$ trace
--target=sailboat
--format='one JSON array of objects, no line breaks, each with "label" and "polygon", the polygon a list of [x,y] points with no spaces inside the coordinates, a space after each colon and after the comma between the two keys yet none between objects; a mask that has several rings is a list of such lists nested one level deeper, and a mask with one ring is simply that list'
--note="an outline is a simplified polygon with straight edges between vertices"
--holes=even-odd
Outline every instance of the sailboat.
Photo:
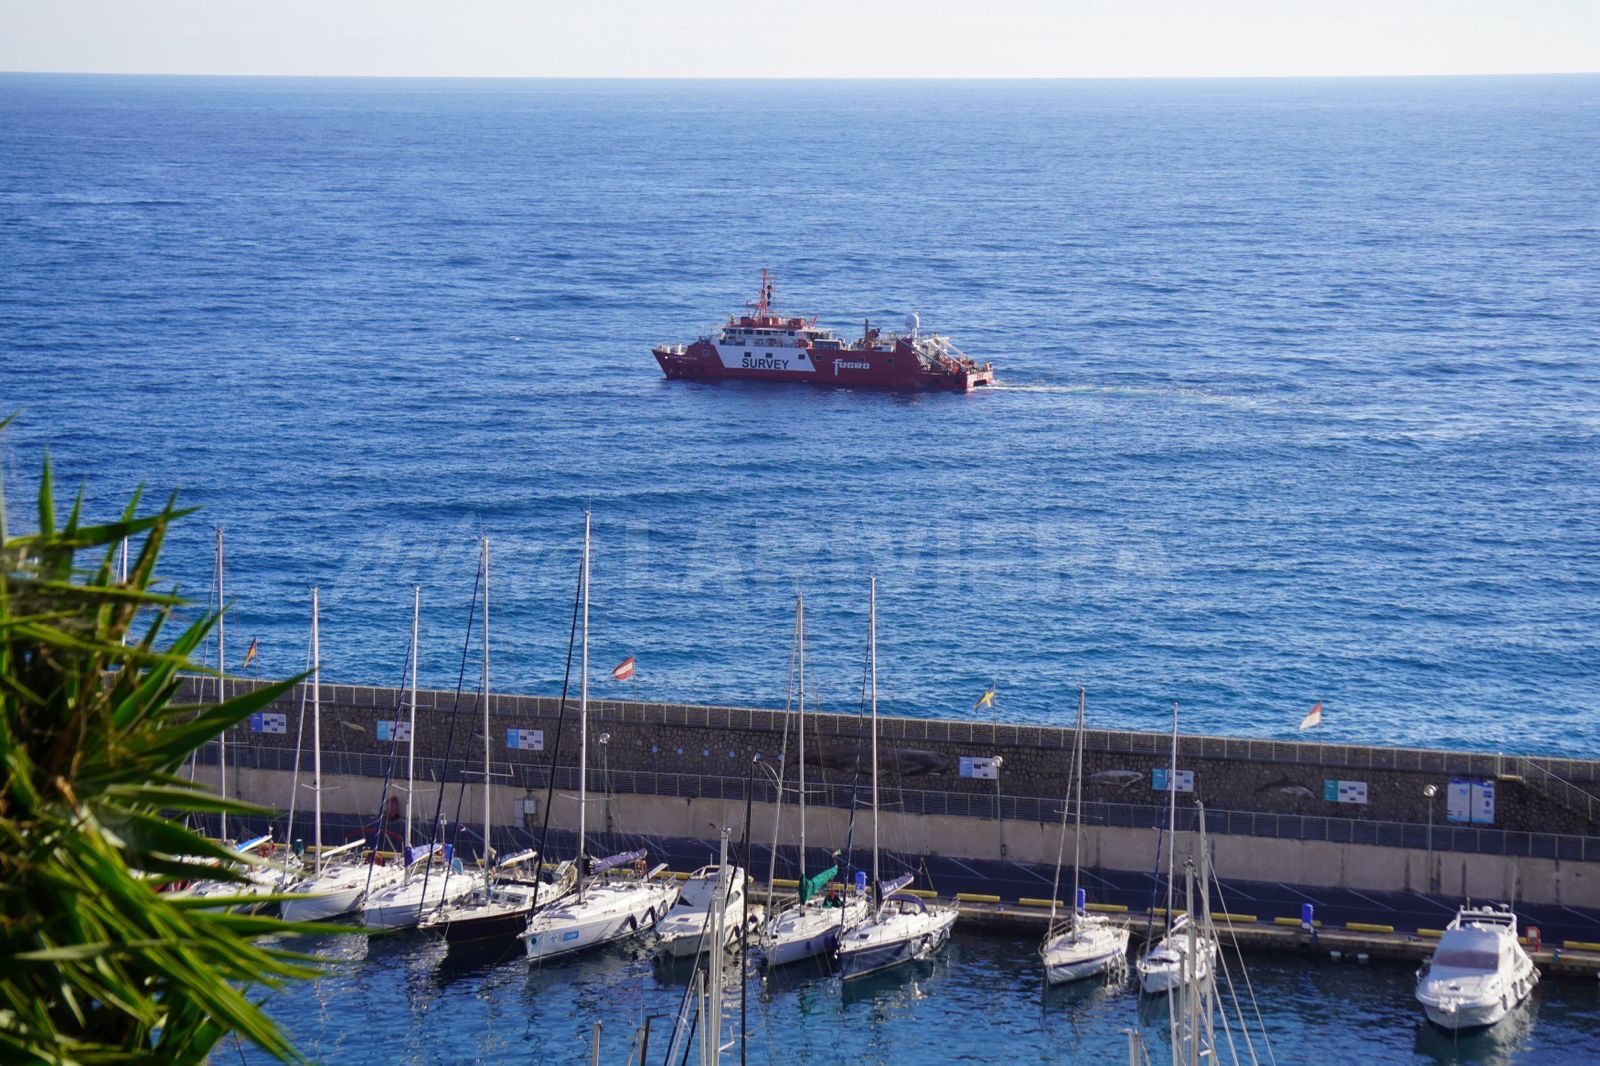
[{"label": "sailboat", "polygon": [[268,906],[261,900],[251,901],[253,897],[263,897],[281,891],[280,884],[286,876],[293,876],[300,866],[293,855],[285,856],[283,864],[265,862],[256,854],[270,852],[274,847],[270,832],[239,843],[233,850],[241,859],[234,868],[245,880],[215,879],[199,881],[187,887],[172,890],[172,898],[195,899],[215,899],[217,904],[206,909],[221,909],[257,912]]},{"label": "sailboat", "polygon": [[537,852],[528,848],[493,862],[490,846],[492,798],[491,752],[489,607],[487,573],[490,547],[485,539],[482,548],[484,554],[483,701],[484,772],[483,791],[484,824],[482,833],[485,844],[482,881],[462,899],[440,906],[421,921],[422,930],[442,932],[448,943],[461,944],[515,939],[525,928],[537,897],[540,903],[550,902],[571,891],[576,879],[569,866],[564,866],[552,884],[538,885]]},{"label": "sailboat", "polygon": [[[1057,985],[1094,976],[1120,967],[1124,977],[1129,934],[1127,926],[1100,915],[1091,915],[1086,908],[1086,892],[1080,885],[1084,727],[1086,695],[1084,688],[1080,688],[1072,775],[1076,808],[1074,834],[1072,913],[1064,923],[1057,922],[1053,892],[1051,923],[1040,949],[1047,985]],[[1061,848],[1056,869],[1056,881],[1060,880]],[[1063,839],[1065,833],[1067,812],[1063,810]]]},{"label": "sailboat", "polygon": [[1206,981],[1216,960],[1217,948],[1215,941],[1203,935],[1195,935],[1188,911],[1174,918],[1173,901],[1175,882],[1174,862],[1176,815],[1178,733],[1178,706],[1174,702],[1170,765],[1166,777],[1169,801],[1167,900],[1165,915],[1167,928],[1162,940],[1137,961],[1142,991],[1148,994],[1165,994],[1186,980]]},{"label": "sailboat", "polygon": [[[329,862],[342,857],[351,858],[367,843],[362,837],[326,851],[323,846],[321,798],[323,789],[321,768],[319,590],[312,588],[312,629],[313,667],[311,685],[313,713],[313,780],[311,786],[314,798],[314,865],[312,875],[286,890],[294,897],[281,902],[281,917],[291,921],[314,921],[330,919],[353,913],[369,893],[381,892],[402,882],[405,870],[395,865],[379,865],[376,852],[369,853],[364,860]],[[416,614],[420,607],[420,592],[414,589],[413,650],[413,672],[415,667]],[[413,733],[415,709],[415,679],[413,674],[412,699]]]},{"label": "sailboat", "polygon": [[846,931],[840,940],[837,953],[841,976],[848,981],[906,963],[928,958],[946,944],[958,913],[954,906],[926,902],[920,897],[898,893],[914,879],[908,873],[886,884],[879,877],[879,764],[877,746],[876,578],[871,579],[869,609],[869,647],[871,723],[873,873],[878,902],[876,914]]},{"label": "sailboat", "polygon": [[839,938],[844,930],[865,920],[870,914],[869,902],[864,895],[823,893],[839,872],[837,863],[811,877],[807,874],[805,862],[807,854],[806,813],[805,656],[804,595],[796,597],[796,630],[799,695],[798,731],[799,735],[798,792],[800,874],[798,903],[783,910],[768,921],[760,940],[767,967],[782,966],[815,957],[832,958],[837,951]]},{"label": "sailboat", "polygon": [[[423,848],[410,847],[408,823],[408,841],[404,851],[405,879],[402,883],[368,896],[362,903],[362,920],[369,928],[407,928],[419,925],[428,915],[444,906],[459,902],[472,893],[476,886],[473,878],[469,877],[451,845],[434,842]],[[485,652],[484,700],[487,715],[487,684],[489,565],[489,541],[484,537],[480,542],[480,561],[483,592],[483,637]],[[483,862],[487,871],[491,864],[488,828],[488,731],[485,727],[485,825]],[[435,859],[443,860],[434,869]]]},{"label": "sailboat", "polygon": [[[679,883],[658,878],[666,864],[644,870],[645,851],[639,849],[599,860],[587,871],[587,784],[589,612],[591,517],[586,511],[582,566],[583,615],[580,687],[580,748],[578,802],[578,841],[577,882],[572,896],[531,916],[522,935],[529,960],[543,961],[596,947],[646,931],[671,910],[679,895]],[[623,870],[632,865],[637,872],[633,876],[600,877],[611,870]]]}]

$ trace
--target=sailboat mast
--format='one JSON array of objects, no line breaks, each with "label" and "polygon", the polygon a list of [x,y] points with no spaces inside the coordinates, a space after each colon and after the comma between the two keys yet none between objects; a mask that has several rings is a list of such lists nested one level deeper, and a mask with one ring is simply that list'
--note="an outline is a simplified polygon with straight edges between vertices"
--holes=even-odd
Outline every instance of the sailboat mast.
[{"label": "sailboat mast", "polygon": [[321,794],[322,788],[320,734],[320,645],[319,622],[319,588],[314,586],[312,590],[312,650],[313,656],[312,689],[314,754],[313,761],[314,827],[314,841],[316,852],[314,871],[320,875],[322,868],[323,845],[322,836],[322,809]]},{"label": "sailboat mast", "polygon": [[869,656],[870,678],[872,794],[873,881],[875,893],[879,891],[880,880],[879,861],[879,817],[877,727],[877,681],[875,628],[876,624],[876,579],[873,575],[869,580]]},{"label": "sailboat mast", "polygon": [[1178,703],[1174,700],[1171,745],[1171,757],[1166,782],[1169,794],[1168,861],[1166,919],[1166,928],[1170,931],[1173,921],[1174,876],[1175,872],[1176,781],[1178,744]]},{"label": "sailboat mast", "polygon": [[[223,606],[224,602],[224,564],[223,529],[217,526],[215,542],[216,600],[217,617],[218,659],[217,695],[219,704],[225,699],[223,675],[226,667],[224,644],[225,627]],[[218,735],[219,743],[219,789],[224,798],[228,796],[227,777],[227,755],[226,750],[227,730],[223,729]],[[226,811],[220,814],[220,837],[225,841],[228,836]]]},{"label": "sailboat mast", "polygon": [[1086,689],[1080,685],[1079,702],[1075,742],[1074,775],[1075,809],[1073,882],[1071,898],[1075,924],[1079,909],[1079,890],[1081,851],[1083,755]]},{"label": "sailboat mast", "polygon": [[805,676],[805,652],[804,599],[802,594],[797,597],[799,713],[799,834],[800,878],[803,884],[807,878],[806,823],[805,714],[806,699]]},{"label": "sailboat mast", "polygon": [[408,741],[406,809],[402,851],[412,843],[412,833],[415,745],[418,681],[417,676],[418,640],[420,609],[420,586],[414,586],[413,621],[411,639],[411,681]]},{"label": "sailboat mast", "polygon": [[[119,559],[117,579],[118,584],[126,585],[128,581],[129,555],[128,537],[123,537],[120,542],[119,551]],[[127,634],[125,627],[118,641],[125,647],[127,640]]]},{"label": "sailboat mast", "polygon": [[586,510],[582,565],[582,634],[580,688],[580,740],[577,883],[580,899],[584,882],[586,843],[586,814],[587,806],[586,783],[587,748],[587,715],[589,640],[589,594],[591,523],[591,515]]},{"label": "sailboat mast", "polygon": [[490,552],[489,541],[486,537],[481,540],[484,594],[483,603],[483,711],[484,717],[483,730],[485,763],[483,789],[484,822],[483,857],[485,885],[489,885],[492,871],[490,837],[491,832],[490,731],[490,677],[489,584]]}]

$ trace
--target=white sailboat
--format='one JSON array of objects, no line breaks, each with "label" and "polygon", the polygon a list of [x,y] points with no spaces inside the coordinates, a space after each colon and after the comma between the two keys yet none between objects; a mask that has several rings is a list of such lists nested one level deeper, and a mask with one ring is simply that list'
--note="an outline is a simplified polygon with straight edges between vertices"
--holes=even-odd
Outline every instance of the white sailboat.
[{"label": "white sailboat", "polygon": [[255,912],[266,906],[261,900],[251,900],[279,892],[285,877],[294,876],[299,868],[299,861],[292,855],[283,856],[283,863],[264,862],[255,854],[273,849],[272,834],[264,834],[238,844],[234,850],[241,860],[235,867],[243,877],[242,881],[219,879],[203,880],[172,892],[173,898],[217,900],[216,906],[206,909],[223,909]]},{"label": "white sailboat", "polygon": [[[363,860],[358,852],[367,844],[363,838],[325,851],[322,840],[320,690],[319,589],[312,588],[312,630],[313,664],[311,684],[313,715],[313,780],[310,787],[314,796],[314,865],[312,875],[287,889],[294,897],[281,902],[281,916],[288,921],[316,921],[330,919],[353,913],[367,895],[384,891],[401,883],[404,877],[404,869],[397,865],[378,865],[376,852],[371,852]],[[421,594],[414,590],[413,671],[415,667],[416,612],[419,608]],[[413,722],[415,710],[415,682],[413,676],[412,699]]]},{"label": "white sailboat", "polygon": [[529,960],[543,961],[608,944],[649,929],[670,911],[679,896],[679,883],[658,878],[666,864],[633,876],[598,876],[645,860],[644,850],[612,856],[595,863],[593,869],[586,872],[588,688],[588,626],[591,520],[586,512],[582,567],[583,615],[580,690],[580,749],[578,803],[578,878],[575,892],[564,900],[531,916],[522,935]]},{"label": "white sailboat", "polygon": [[[405,879],[402,883],[368,896],[362,903],[362,920],[369,928],[413,928],[440,908],[464,900],[477,888],[477,882],[470,876],[450,845],[435,843],[418,850],[408,844],[405,850]],[[487,681],[489,570],[489,542],[485,537],[480,542],[481,579],[483,590],[483,634],[485,661],[484,698],[487,717]],[[484,863],[486,870],[490,867],[488,823],[488,729],[485,725],[485,810]],[[408,842],[410,800],[408,792]]]},{"label": "white sailboat", "polygon": [[782,910],[768,921],[761,937],[762,952],[768,967],[783,966],[815,957],[832,958],[837,950],[842,931],[865,920],[871,912],[866,896],[848,892],[842,895],[821,892],[838,874],[838,866],[834,865],[814,876],[808,875],[805,865],[807,850],[806,817],[805,654],[804,597],[799,595],[796,606],[796,628],[799,695],[798,731],[799,735],[798,792],[800,886],[798,903]]},{"label": "white sailboat", "polygon": [[[1261,1011],[1243,967],[1243,958],[1235,953],[1240,969],[1237,980],[1229,972],[1225,956],[1217,955],[1205,969],[1184,964],[1186,960],[1203,958],[1205,942],[1218,943],[1210,903],[1210,887],[1213,880],[1205,834],[1204,807],[1197,802],[1199,861],[1185,859],[1185,912],[1195,920],[1181,923],[1168,938],[1183,941],[1176,976],[1168,992],[1169,1061],[1174,1066],[1205,1066],[1209,1064],[1276,1063],[1275,1054],[1262,1022]],[[1139,1028],[1128,1028],[1129,1063],[1150,1063]],[[1227,995],[1223,995],[1213,969],[1226,977]],[[1249,1000],[1249,1010],[1237,993],[1242,986]],[[1222,1038],[1219,1042],[1216,1023],[1221,1018]],[[1256,1046],[1257,1030],[1263,1041],[1259,1052]]]},{"label": "white sailboat", "polygon": [[1208,978],[1216,960],[1217,946],[1213,940],[1203,935],[1196,936],[1190,925],[1190,915],[1186,913],[1174,917],[1176,796],[1177,788],[1178,706],[1174,702],[1170,765],[1166,781],[1169,797],[1167,899],[1165,914],[1167,929],[1161,941],[1149,950],[1138,960],[1137,967],[1143,992],[1154,995],[1168,993],[1187,978],[1203,981]]},{"label": "white sailboat", "polygon": [[536,897],[540,905],[551,903],[572,890],[576,881],[569,866],[564,865],[555,878],[544,884],[535,883],[538,875],[537,853],[529,848],[495,861],[489,842],[491,838],[492,786],[491,757],[489,605],[487,576],[489,544],[483,540],[485,587],[483,640],[483,709],[484,767],[483,800],[484,815],[483,838],[485,843],[483,879],[464,898],[444,904],[423,918],[420,929],[441,932],[448,943],[461,944],[513,939],[524,930]]},{"label": "white sailboat", "polygon": [[1538,983],[1540,975],[1531,957],[1518,940],[1516,915],[1508,908],[1474,907],[1463,906],[1445,930],[1432,957],[1419,971],[1415,995],[1430,1022],[1449,1031],[1478,1029],[1493,1026],[1519,1007]]},{"label": "white sailboat", "polygon": [[[1129,930],[1126,925],[1086,911],[1086,891],[1079,886],[1081,856],[1083,752],[1086,693],[1081,687],[1076,732],[1074,765],[1072,770],[1076,807],[1074,838],[1072,913],[1067,922],[1057,925],[1053,891],[1051,923],[1040,949],[1047,985],[1056,985],[1090,977],[1120,968],[1125,977]],[[1062,856],[1059,849],[1055,879],[1059,882]],[[1062,833],[1064,839],[1067,813],[1064,809]]]},{"label": "white sailboat", "polygon": [[850,980],[931,956],[946,944],[958,913],[954,906],[926,902],[918,896],[896,894],[913,880],[909,873],[886,885],[879,877],[879,817],[877,729],[876,614],[876,577],[871,579],[869,609],[869,647],[871,723],[873,875],[879,902],[875,915],[847,930],[840,939],[837,953],[842,979]]}]

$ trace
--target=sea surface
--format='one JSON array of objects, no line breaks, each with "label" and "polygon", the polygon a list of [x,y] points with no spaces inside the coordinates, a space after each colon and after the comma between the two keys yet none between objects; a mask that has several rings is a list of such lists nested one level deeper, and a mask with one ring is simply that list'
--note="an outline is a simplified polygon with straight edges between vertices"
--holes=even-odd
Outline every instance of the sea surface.
[{"label": "sea surface", "polygon": [[[1001,720],[1064,723],[1083,683],[1094,725],[1163,728],[1175,700],[1190,732],[1286,738],[1321,700],[1325,739],[1600,757],[1600,78],[1097,82],[612,82],[187,79],[0,75],[0,413],[21,412],[0,438],[8,528],[27,530],[46,452],[64,498],[81,486],[92,518],[115,516],[136,490],[203,509],[172,532],[164,573],[202,604],[212,581],[214,526],[225,530],[228,664],[259,640],[258,671],[279,676],[304,666],[311,586],[321,587],[324,678],[394,684],[403,674],[413,584],[422,586],[423,684],[458,681],[480,535],[490,537],[494,689],[550,693],[560,685],[585,508],[595,526],[592,626],[597,694],[778,707],[787,697],[794,596],[807,596],[811,683],[826,710],[860,703],[869,575],[879,578],[880,686],[887,714],[962,717],[991,684]],[[443,971],[426,941],[335,942],[350,968],[271,1004],[313,1059],[577,1061],[598,1019],[610,1062],[646,1014],[674,1012],[683,987],[633,948],[531,973],[521,961]],[[751,997],[755,1062],[1117,1061],[1129,1024],[1164,1033],[1127,992],[1039,997],[1030,944],[963,936],[930,971],[846,991],[828,977],[769,986]],[[1578,1061],[1600,1027],[1596,989],[1545,982],[1526,1021],[1487,1043],[1456,1044],[1420,1025],[1407,970],[1265,958],[1252,967],[1280,1062]],[[962,396],[664,382],[649,347],[695,339],[756,296],[761,268],[772,268],[778,305],[855,336],[863,319],[894,328],[910,312],[998,370],[999,386]],[[609,666],[634,654],[636,685],[609,682]]]}]

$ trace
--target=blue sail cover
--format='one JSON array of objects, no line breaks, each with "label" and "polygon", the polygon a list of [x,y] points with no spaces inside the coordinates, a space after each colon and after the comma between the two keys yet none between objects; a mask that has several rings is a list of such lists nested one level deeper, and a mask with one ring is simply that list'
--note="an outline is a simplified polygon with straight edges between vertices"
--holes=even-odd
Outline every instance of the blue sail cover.
[{"label": "blue sail cover", "polygon": [[915,875],[908,873],[889,881],[879,883],[879,898],[883,899],[912,883]]},{"label": "blue sail cover", "polygon": [[272,840],[271,834],[265,834],[236,845],[236,853],[241,854],[247,854],[263,844]]},{"label": "blue sail cover", "polygon": [[440,850],[443,845],[436,843],[420,847],[406,846],[404,853],[405,866],[409,866],[426,859]]},{"label": "blue sail cover", "polygon": [[593,874],[599,874],[611,869],[629,864],[645,857],[647,853],[644,849],[612,855],[599,861],[593,867]]}]

